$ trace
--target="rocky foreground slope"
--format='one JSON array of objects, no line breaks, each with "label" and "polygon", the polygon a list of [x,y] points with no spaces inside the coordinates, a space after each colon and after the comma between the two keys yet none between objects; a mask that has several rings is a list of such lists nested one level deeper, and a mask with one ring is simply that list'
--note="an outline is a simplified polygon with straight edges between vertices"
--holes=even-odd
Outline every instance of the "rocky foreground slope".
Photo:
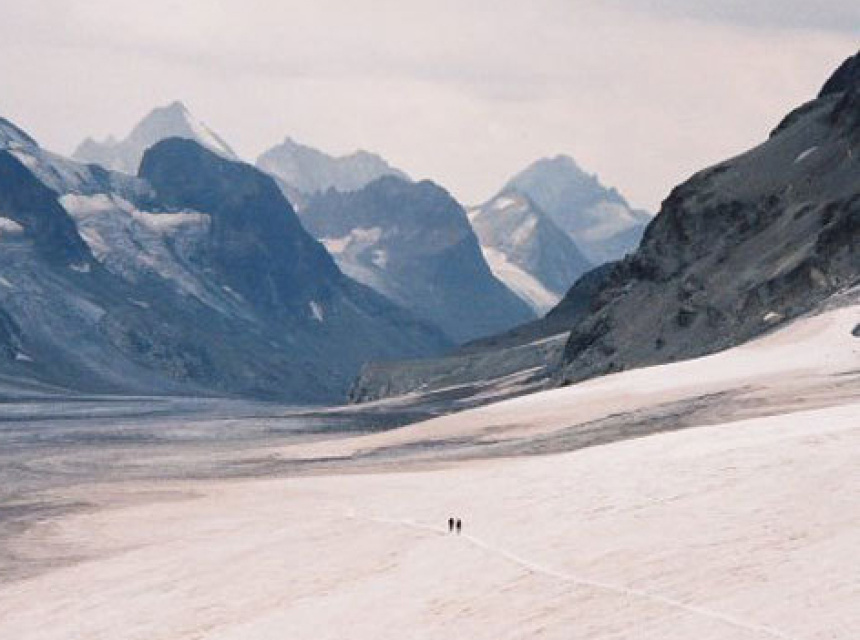
[{"label": "rocky foreground slope", "polygon": [[672,191],[645,235],[638,251],[617,265],[599,292],[595,312],[573,327],[563,358],[561,380],[571,381],[628,368],[688,358],[736,345],[812,308],[835,292],[851,287],[860,280],[860,53],[844,62],[815,99],[790,113],[763,144],[739,156],[702,171]]}]

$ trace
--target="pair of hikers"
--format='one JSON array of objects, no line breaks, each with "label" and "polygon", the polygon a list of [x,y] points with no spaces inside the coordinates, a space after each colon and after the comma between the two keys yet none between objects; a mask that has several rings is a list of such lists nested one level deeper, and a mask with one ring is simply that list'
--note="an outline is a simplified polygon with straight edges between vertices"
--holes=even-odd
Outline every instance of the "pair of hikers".
[{"label": "pair of hikers", "polygon": [[462,525],[461,519],[457,518],[449,517],[448,522],[448,532],[452,534],[455,530],[458,535],[461,533]]}]

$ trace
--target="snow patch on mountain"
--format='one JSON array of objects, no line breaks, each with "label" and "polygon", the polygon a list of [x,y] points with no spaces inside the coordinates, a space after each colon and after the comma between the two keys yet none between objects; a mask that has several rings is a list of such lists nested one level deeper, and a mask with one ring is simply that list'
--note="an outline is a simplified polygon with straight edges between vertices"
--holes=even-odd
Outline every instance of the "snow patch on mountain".
[{"label": "snow patch on mountain", "polygon": [[805,150],[798,155],[794,161],[794,163],[800,163],[811,155],[818,150],[818,144]]},{"label": "snow patch on mountain", "polygon": [[503,282],[516,294],[537,311],[542,314],[547,312],[558,303],[560,297],[558,293],[549,290],[534,276],[508,260],[506,255],[501,251],[490,247],[482,246],[483,254],[494,275]]},{"label": "snow patch on mountain", "polygon": [[81,235],[96,259],[114,273],[131,282],[139,282],[149,276],[155,275],[173,284],[177,291],[194,296],[216,308],[223,308],[223,297],[212,294],[190,259],[190,254],[203,243],[211,223],[209,215],[191,211],[164,213],[141,211],[129,202],[116,195],[100,194],[89,196],[66,194],[59,201],[75,221]]},{"label": "snow patch on mountain", "polygon": [[321,238],[320,240],[329,252],[334,255],[361,251],[376,244],[383,235],[381,227],[373,227],[371,228],[357,228],[353,229],[345,236],[334,238]]},{"label": "snow patch on mountain", "polygon": [[22,234],[24,230],[23,226],[17,222],[8,218],[0,217],[0,238],[8,236],[13,236]]},{"label": "snow patch on mountain", "polygon": [[319,303],[315,301],[310,301],[309,306],[313,319],[320,323],[324,322],[324,312],[322,307]]}]

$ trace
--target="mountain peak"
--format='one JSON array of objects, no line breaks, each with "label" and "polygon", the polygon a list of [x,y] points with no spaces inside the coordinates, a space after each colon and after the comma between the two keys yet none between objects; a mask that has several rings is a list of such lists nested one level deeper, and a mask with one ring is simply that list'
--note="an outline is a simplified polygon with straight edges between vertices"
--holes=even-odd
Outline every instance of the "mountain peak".
[{"label": "mountain peak", "polygon": [[502,194],[516,193],[525,196],[552,219],[572,240],[592,264],[599,264],[620,258],[637,245],[645,225],[641,213],[633,211],[621,194],[615,189],[602,184],[596,175],[584,171],[571,156],[560,154],[537,160],[512,178],[502,190]]},{"label": "mountain peak", "polygon": [[225,141],[191,113],[182,101],[176,100],[166,105],[157,107],[151,111],[136,125],[125,139],[118,141],[112,136],[100,144],[88,138],[74,152],[73,157],[84,162],[99,164],[107,168],[131,174],[136,174],[141,158],[146,150],[162,140],[175,137],[193,140],[223,157],[233,160],[238,159],[236,154]]},{"label": "mountain peak", "polygon": [[860,51],[844,61],[836,70],[825,83],[820,92],[818,98],[833,94],[847,91],[854,88],[860,88]]}]

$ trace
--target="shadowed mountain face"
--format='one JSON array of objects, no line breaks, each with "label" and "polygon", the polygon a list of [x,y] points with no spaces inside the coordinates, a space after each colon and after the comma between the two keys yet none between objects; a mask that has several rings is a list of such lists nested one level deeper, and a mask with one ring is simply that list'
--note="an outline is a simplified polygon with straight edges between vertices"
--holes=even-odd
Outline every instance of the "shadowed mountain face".
[{"label": "shadowed mountain face", "polygon": [[[32,242],[45,261],[62,266],[74,265],[82,269],[92,266],[93,259],[87,247],[78,234],[74,222],[57,200],[57,195],[36,178],[10,151],[0,150],[0,213],[6,222],[1,234],[12,237],[18,235]],[[15,223],[17,229],[7,221]]]},{"label": "shadowed mountain face", "polygon": [[496,279],[487,265],[462,207],[442,189],[429,181],[413,183],[394,177],[384,177],[355,192],[342,193],[331,190],[312,198],[300,213],[303,223],[312,234],[323,242],[344,272],[441,328],[454,342],[462,342],[497,332],[534,317],[528,306]]},{"label": "shadowed mountain face", "polygon": [[844,63],[826,84],[819,97],[790,113],[763,144],[744,154],[703,171],[672,191],[646,233],[638,252],[618,264],[600,291],[597,312],[575,326],[566,347],[564,379],[573,380],[626,368],[696,356],[738,344],[785,320],[808,310],[833,293],[857,283],[860,276],[860,84],[858,55]]},{"label": "shadowed mountain face", "polygon": [[257,167],[275,177],[280,181],[291,200],[304,201],[307,196],[333,189],[344,192],[355,191],[384,176],[395,176],[405,180],[410,179],[405,173],[391,166],[380,156],[362,150],[342,157],[334,157],[311,147],[300,144],[287,137],[282,144],[277,145],[260,155],[256,163]]},{"label": "shadowed mountain face", "polygon": [[618,259],[635,249],[650,217],[647,213],[632,209],[617,190],[603,186],[595,176],[585,173],[570,157],[561,155],[535,162],[508,182],[503,191],[522,194],[550,217],[571,239],[589,262],[596,265]]},{"label": "shadowed mountain face", "polygon": [[98,142],[90,138],[84,141],[74,152],[72,157],[82,162],[97,164],[105,168],[123,172],[129,174],[136,174],[141,160],[145,151],[158,142],[173,137],[193,140],[209,150],[226,158],[236,160],[237,156],[225,141],[205,125],[194,117],[182,103],[177,101],[167,106],[154,109],[121,142],[111,138],[103,142]]},{"label": "shadowed mountain face", "polygon": [[484,256],[494,274],[538,313],[543,314],[552,308],[579,277],[590,268],[590,264],[570,238],[542,211],[528,198],[514,191],[504,191],[483,205],[472,209],[468,213],[471,224],[479,239]]},{"label": "shadowed mountain face", "polygon": [[288,314],[307,305],[322,283],[334,283],[341,279],[337,267],[321,245],[307,235],[292,209],[272,179],[250,165],[226,161],[192,142],[179,139],[171,139],[157,144],[144,155],[139,175],[153,187],[159,200],[169,207],[207,212],[211,218],[209,235],[203,256],[223,281],[257,307],[276,314]]},{"label": "shadowed mountain face", "polygon": [[352,378],[366,360],[435,354],[450,346],[442,333],[342,274],[323,248],[306,233],[271,178],[252,167],[224,159],[190,140],[168,139],[146,153],[140,179],[73,162],[45,151],[7,122],[0,130],[0,250],[0,377],[73,392],[234,394],[306,402],[342,400]]}]

